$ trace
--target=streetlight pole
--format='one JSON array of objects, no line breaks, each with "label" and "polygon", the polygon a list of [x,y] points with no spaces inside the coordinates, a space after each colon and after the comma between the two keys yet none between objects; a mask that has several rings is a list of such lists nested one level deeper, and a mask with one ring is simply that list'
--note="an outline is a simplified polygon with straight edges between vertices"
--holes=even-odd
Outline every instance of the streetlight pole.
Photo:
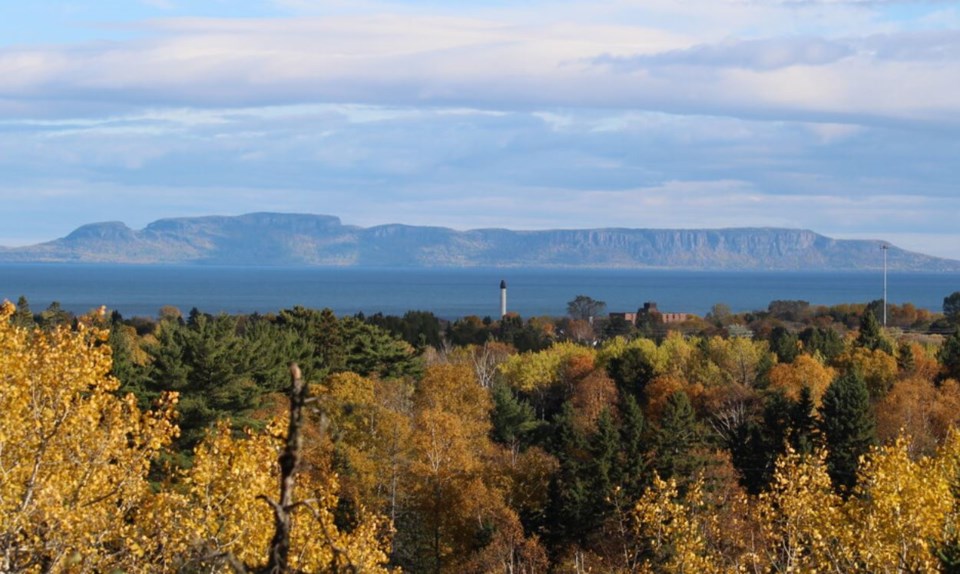
[{"label": "streetlight pole", "polygon": [[883,251],[883,325],[885,329],[887,325],[887,255],[888,245],[884,243],[880,246]]}]

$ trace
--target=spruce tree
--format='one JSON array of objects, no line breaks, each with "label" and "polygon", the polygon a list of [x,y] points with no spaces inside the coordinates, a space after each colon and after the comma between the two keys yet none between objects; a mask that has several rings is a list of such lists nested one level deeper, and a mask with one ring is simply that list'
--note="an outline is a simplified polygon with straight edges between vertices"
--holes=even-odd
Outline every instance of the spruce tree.
[{"label": "spruce tree", "polygon": [[604,408],[597,419],[597,431],[590,437],[589,448],[590,459],[586,469],[590,492],[588,514],[592,519],[593,525],[599,524],[609,508],[607,501],[614,487],[618,481],[616,476],[617,460],[620,449],[619,431],[608,409]]},{"label": "spruce tree", "polygon": [[607,370],[621,391],[631,395],[641,404],[646,401],[645,388],[655,374],[654,368],[641,349],[633,347],[627,349],[618,357],[611,360]]},{"label": "spruce tree", "polygon": [[15,325],[28,329],[32,329],[36,327],[35,319],[26,297],[22,295],[17,299],[16,310],[11,320]]},{"label": "spruce tree", "polygon": [[893,354],[893,347],[889,340],[885,337],[881,326],[875,314],[868,309],[863,314],[861,317],[859,333],[856,342],[857,346],[872,350],[881,350],[889,354]]},{"label": "spruce tree", "polygon": [[618,468],[616,473],[617,479],[631,500],[639,497],[649,478],[648,473],[648,445],[646,424],[642,411],[632,394],[623,393],[621,403],[621,451]]},{"label": "spruce tree", "polygon": [[945,339],[941,347],[938,352],[937,357],[942,367],[941,380],[952,378],[960,382],[960,327],[958,327],[951,336]]},{"label": "spruce tree", "polygon": [[531,405],[526,401],[519,399],[507,384],[499,382],[492,387],[491,392],[494,405],[491,415],[491,436],[494,441],[515,448],[523,448],[529,444],[533,432],[544,423],[537,418]]},{"label": "spruce tree", "polygon": [[669,396],[662,417],[660,427],[656,434],[656,458],[654,465],[661,478],[666,479],[674,477],[681,481],[692,478],[695,470],[702,465],[694,450],[701,440],[702,433],[696,419],[694,411],[687,395],[682,391],[677,391]]},{"label": "spruce tree", "polygon": [[860,459],[875,442],[873,417],[870,411],[869,396],[865,382],[859,374],[852,372],[836,378],[825,392],[822,400],[820,428],[828,451],[827,458],[828,470],[836,490],[843,494],[848,494],[856,483]]},{"label": "spruce tree", "polygon": [[590,521],[589,486],[585,479],[588,444],[584,435],[575,422],[576,414],[571,402],[567,401],[563,405],[560,412],[554,420],[554,429],[550,451],[558,458],[559,468],[550,485],[550,499],[548,511],[548,533],[554,545],[564,545],[570,542],[582,543],[585,539]]},{"label": "spruce tree", "polygon": [[800,396],[790,410],[790,416],[791,422],[789,436],[791,447],[800,454],[809,454],[813,452],[817,443],[818,436],[817,421],[815,415],[815,406],[812,396],[812,392],[809,386],[804,385],[801,389]]}]

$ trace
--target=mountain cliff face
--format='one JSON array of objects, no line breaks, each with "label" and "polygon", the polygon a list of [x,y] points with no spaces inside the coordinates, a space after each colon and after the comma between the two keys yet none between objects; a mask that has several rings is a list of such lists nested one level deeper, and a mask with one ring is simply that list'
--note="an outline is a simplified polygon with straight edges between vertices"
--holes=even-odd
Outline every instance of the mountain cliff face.
[{"label": "mountain cliff face", "polygon": [[[883,266],[879,241],[832,239],[807,230],[763,228],[716,229],[712,230],[612,229],[529,231],[490,229],[459,231],[445,228],[387,225],[365,228],[343,225],[337,217],[320,215],[257,213],[233,217],[209,217],[162,219],[137,232],[116,221],[82,226],[64,238],[33,246],[0,250],[0,262],[173,263],[248,265],[410,266],[423,267],[559,267],[707,269],[714,270],[824,270],[873,269]],[[887,259],[890,270],[960,271],[960,262],[909,252],[890,246]]]}]

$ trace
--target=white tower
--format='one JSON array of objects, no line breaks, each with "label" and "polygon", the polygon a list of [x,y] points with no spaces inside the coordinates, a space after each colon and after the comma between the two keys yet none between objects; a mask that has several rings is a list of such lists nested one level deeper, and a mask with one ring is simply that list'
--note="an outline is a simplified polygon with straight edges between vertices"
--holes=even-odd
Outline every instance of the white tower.
[{"label": "white tower", "polygon": [[507,313],[507,289],[505,280],[501,280],[500,287],[500,315],[502,319]]}]

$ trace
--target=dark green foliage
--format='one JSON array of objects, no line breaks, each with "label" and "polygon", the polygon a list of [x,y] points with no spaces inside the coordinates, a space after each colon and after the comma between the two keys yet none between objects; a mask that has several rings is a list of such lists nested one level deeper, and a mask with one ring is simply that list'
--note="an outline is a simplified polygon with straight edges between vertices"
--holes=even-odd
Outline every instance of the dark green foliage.
[{"label": "dark green foliage", "polygon": [[38,318],[38,322],[41,328],[45,330],[51,330],[57,327],[62,326],[70,325],[74,318],[72,314],[67,311],[62,309],[59,301],[53,301],[46,309],[39,314]]},{"label": "dark green foliage", "polygon": [[798,336],[781,326],[777,326],[772,331],[769,338],[770,346],[770,350],[776,354],[780,363],[791,363],[796,357],[800,353]]},{"label": "dark green foliage", "polygon": [[576,427],[574,407],[567,401],[554,421],[554,430],[549,451],[558,458],[559,468],[550,485],[550,501],[547,513],[548,534],[553,544],[560,545],[573,541],[580,543],[584,540],[589,531],[588,527],[591,523],[589,482],[586,478],[586,472],[588,456],[588,443],[582,432]]},{"label": "dark green foliage", "polygon": [[112,360],[111,373],[121,383],[118,391],[121,396],[131,392],[137,397],[140,409],[146,409],[150,407],[156,394],[148,389],[149,380],[147,374],[147,368],[136,364],[133,357],[134,351],[130,337],[123,330],[127,328],[118,313],[111,321],[108,343],[112,351]]},{"label": "dark green foliage", "polygon": [[607,368],[609,375],[616,383],[621,392],[631,395],[641,404],[645,404],[646,400],[645,387],[655,375],[655,369],[641,350],[636,348],[629,348],[618,357],[611,360]]},{"label": "dark green foliage", "polygon": [[509,314],[502,318],[496,332],[497,340],[511,345],[520,352],[539,351],[548,347],[552,342],[545,337],[543,332],[530,324],[523,321],[518,315]]},{"label": "dark green foliage", "polygon": [[575,298],[567,303],[567,307],[568,315],[574,319],[589,321],[600,317],[603,313],[607,303],[597,300],[585,295],[577,295]]},{"label": "dark green foliage", "polygon": [[797,452],[805,455],[813,452],[820,440],[812,393],[809,387],[803,386],[799,399],[790,408],[790,423],[789,440],[792,448]]},{"label": "dark green foliage", "polygon": [[16,304],[16,310],[11,320],[17,326],[28,329],[32,329],[37,326],[34,317],[26,297],[21,295]]},{"label": "dark green foliage", "polygon": [[494,405],[491,415],[492,428],[491,433],[493,440],[505,445],[520,448],[528,446],[536,430],[546,423],[536,418],[533,407],[526,401],[518,398],[510,387],[502,383],[495,383],[491,391]]},{"label": "dark green foliage", "polygon": [[859,333],[856,341],[856,345],[870,350],[881,350],[889,354],[893,354],[893,349],[891,343],[884,337],[881,325],[874,313],[866,310],[861,317]]},{"label": "dark green foliage", "polygon": [[301,366],[307,379],[316,378],[323,373],[341,372],[346,369],[346,361],[347,355],[343,333],[339,320],[330,309],[317,310],[296,306],[291,309],[282,310],[274,321],[284,329],[292,330],[311,347],[310,359]]},{"label": "dark green foliage", "polygon": [[146,391],[140,401],[150,400],[161,391],[176,391],[180,393],[179,405],[181,436],[176,446],[184,450],[192,448],[202,437],[208,427],[219,418],[229,417],[237,427],[258,425],[250,416],[259,407],[265,395],[283,390],[288,383],[287,365],[292,360],[308,362],[310,348],[291,331],[285,331],[262,317],[210,316],[193,309],[185,325],[173,320],[163,320],[157,328],[155,344],[146,347],[152,359],[144,384]]},{"label": "dark green foliage", "polygon": [[604,338],[611,339],[619,336],[629,338],[635,334],[636,328],[634,324],[621,316],[617,315],[610,318],[604,322],[602,330]]},{"label": "dark green foliage", "polygon": [[768,311],[772,317],[786,321],[798,322],[804,319],[809,311],[809,302],[801,300],[774,300],[768,306]]},{"label": "dark green foliage", "polygon": [[827,460],[828,470],[834,485],[838,492],[848,494],[856,483],[859,460],[875,442],[873,417],[870,411],[869,396],[865,381],[856,373],[847,373],[835,379],[823,395],[820,428],[828,451]]},{"label": "dark green foliage", "polygon": [[952,378],[960,382],[960,327],[957,327],[953,334],[946,338],[938,351],[937,356],[938,360],[942,366],[941,380]]},{"label": "dark green foliage", "polygon": [[589,461],[585,466],[586,474],[585,481],[588,486],[589,495],[586,504],[587,508],[585,513],[589,520],[588,528],[593,529],[601,524],[610,509],[609,499],[613,491],[613,487],[619,483],[618,470],[618,457],[620,450],[620,440],[619,431],[608,409],[604,408],[597,420],[597,430],[590,438],[588,447]]},{"label": "dark green foliage", "polygon": [[818,432],[810,390],[805,386],[798,401],[792,401],[780,392],[774,392],[767,395],[760,419],[744,418],[724,434],[725,443],[731,454],[732,462],[740,475],[740,484],[752,494],[757,494],[766,488],[772,479],[776,461],[785,451],[787,444],[797,453],[808,454],[814,450],[818,439]]},{"label": "dark green foliage", "polygon": [[701,444],[703,433],[696,419],[693,408],[686,393],[678,390],[668,397],[659,428],[655,436],[655,446],[656,458],[654,464],[659,476],[664,479],[674,478],[685,479],[692,478],[695,472],[702,464],[694,449]]},{"label": "dark green foliage", "polygon": [[810,327],[800,333],[799,338],[803,345],[805,352],[812,354],[818,351],[828,363],[837,358],[844,350],[844,342],[842,336],[835,330],[831,328],[820,328]]},{"label": "dark green foliage", "polygon": [[756,494],[763,490],[769,482],[771,474],[771,467],[772,453],[768,451],[769,442],[764,436],[762,426],[755,421],[747,419],[733,428],[726,437],[728,450],[730,451],[732,463],[740,475],[740,483],[750,494]]},{"label": "dark green foliage", "polygon": [[639,336],[650,338],[659,341],[665,336],[666,332],[659,313],[647,312],[644,308],[640,308],[637,313],[636,328]]},{"label": "dark green foliage", "polygon": [[386,330],[366,322],[362,316],[338,319],[330,309],[316,310],[298,306],[291,309],[281,311],[275,321],[281,327],[297,334],[308,346],[309,352],[304,360],[307,367],[304,372],[304,377],[317,379],[329,373],[350,371],[365,376],[376,375],[385,378],[416,376],[422,371],[422,365],[414,348]]},{"label": "dark green foliage", "polygon": [[945,318],[953,324],[960,326],[960,291],[957,291],[944,298],[942,309]]},{"label": "dark green foliage", "polygon": [[418,376],[422,370],[422,365],[414,348],[380,328],[367,324],[359,319],[347,317],[341,320],[340,326],[345,353],[344,370],[367,376],[378,376],[384,378],[396,378],[408,376]]},{"label": "dark green foliage", "polygon": [[451,343],[456,346],[481,345],[491,338],[492,334],[489,328],[490,322],[481,320],[478,316],[472,315],[457,320],[447,326],[447,336]]},{"label": "dark green foliage", "polygon": [[897,358],[898,369],[903,373],[913,372],[916,367],[916,360],[914,355],[912,346],[908,344],[901,346]]},{"label": "dark green foliage", "polygon": [[954,527],[949,527],[949,531],[946,537],[947,542],[934,548],[933,551],[940,564],[939,571],[943,574],[960,574],[960,535]]},{"label": "dark green foliage", "polygon": [[428,346],[438,348],[442,342],[440,323],[431,311],[408,311],[402,317],[392,316],[384,316],[380,312],[365,319],[367,323],[381,328],[402,339],[417,349],[423,349]]},{"label": "dark green foliage", "polygon": [[617,472],[617,476],[627,496],[632,500],[638,498],[650,478],[647,458],[649,449],[648,445],[646,424],[642,411],[634,397],[630,394],[621,394],[621,415],[620,438],[621,450]]}]

